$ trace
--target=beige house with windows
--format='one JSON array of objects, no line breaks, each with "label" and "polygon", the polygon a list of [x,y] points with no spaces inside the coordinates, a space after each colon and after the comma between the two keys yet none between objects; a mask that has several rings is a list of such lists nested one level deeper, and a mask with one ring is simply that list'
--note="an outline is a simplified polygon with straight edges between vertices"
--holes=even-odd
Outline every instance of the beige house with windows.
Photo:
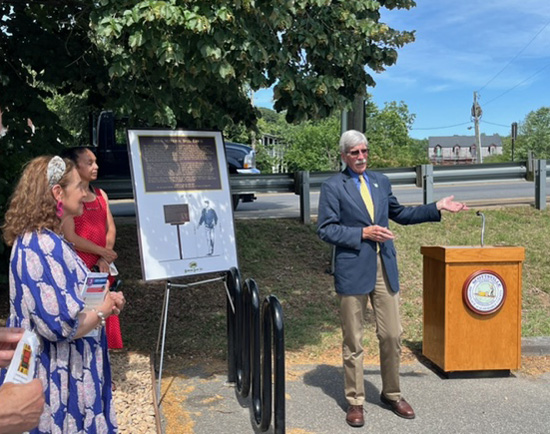
[{"label": "beige house with windows", "polygon": [[[432,164],[437,165],[470,164],[477,162],[477,150],[475,136],[463,136],[456,135],[450,136],[429,137],[428,156]],[[481,133],[481,154],[483,159],[492,155],[500,155],[503,153],[501,137],[497,134],[489,136]]]},{"label": "beige house with windows", "polygon": [[261,142],[269,156],[272,158],[272,162],[271,173],[288,173],[288,166],[286,161],[284,157],[287,150],[287,145],[277,136],[266,133],[263,133],[261,137]]}]

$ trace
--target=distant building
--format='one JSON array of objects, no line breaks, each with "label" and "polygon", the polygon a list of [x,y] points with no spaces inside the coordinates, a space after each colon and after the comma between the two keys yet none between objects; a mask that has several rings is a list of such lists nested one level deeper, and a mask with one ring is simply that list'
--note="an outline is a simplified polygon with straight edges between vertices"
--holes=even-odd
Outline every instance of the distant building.
[{"label": "distant building", "polygon": [[284,159],[287,149],[287,145],[282,141],[280,137],[271,134],[263,133],[261,137],[261,141],[264,148],[268,154],[271,158],[272,162],[271,173],[288,173],[288,166],[285,157]]},{"label": "distant building", "polygon": [[[468,164],[477,163],[477,157],[476,141],[474,136],[463,136],[455,135],[453,136],[429,137],[428,156],[432,164],[437,165]],[[500,155],[503,153],[501,137],[497,134],[489,136],[481,133],[481,154],[483,158],[493,155]]]}]

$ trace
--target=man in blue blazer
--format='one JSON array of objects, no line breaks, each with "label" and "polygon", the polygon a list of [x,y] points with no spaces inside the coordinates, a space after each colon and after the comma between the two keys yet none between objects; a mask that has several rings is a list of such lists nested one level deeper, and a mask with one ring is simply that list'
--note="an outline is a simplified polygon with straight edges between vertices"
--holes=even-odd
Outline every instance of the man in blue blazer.
[{"label": "man in blue blazer", "polygon": [[349,406],[346,416],[347,423],[353,427],[364,426],[363,405],[365,397],[363,373],[363,351],[362,344],[365,310],[369,298],[373,308],[379,342],[382,383],[381,400],[399,416],[409,419],[415,418],[414,411],[401,395],[399,376],[402,331],[399,313],[399,286],[396,253],[393,241],[394,235],[389,228],[389,219],[403,225],[441,220],[441,210],[456,212],[469,209],[465,204],[453,201],[453,196],[444,198],[435,203],[414,207],[401,206],[393,195],[389,179],[382,173],[367,171],[368,141],[361,132],[350,130],[342,134],[340,141],[341,158],[347,165],[346,169],[323,183],[319,202],[318,221],[318,234],[322,240],[335,246],[335,288],[340,300],[340,313],[343,336],[343,360],[345,379],[345,395]]}]

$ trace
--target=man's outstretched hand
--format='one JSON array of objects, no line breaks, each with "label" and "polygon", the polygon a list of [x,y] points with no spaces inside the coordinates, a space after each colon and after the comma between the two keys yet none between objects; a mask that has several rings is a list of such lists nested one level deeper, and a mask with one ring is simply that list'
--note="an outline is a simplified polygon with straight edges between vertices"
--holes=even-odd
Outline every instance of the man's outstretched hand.
[{"label": "man's outstretched hand", "polygon": [[447,211],[454,213],[462,211],[469,210],[468,206],[465,203],[454,201],[454,195],[452,195],[447,197],[440,199],[436,204],[438,210],[442,210]]}]

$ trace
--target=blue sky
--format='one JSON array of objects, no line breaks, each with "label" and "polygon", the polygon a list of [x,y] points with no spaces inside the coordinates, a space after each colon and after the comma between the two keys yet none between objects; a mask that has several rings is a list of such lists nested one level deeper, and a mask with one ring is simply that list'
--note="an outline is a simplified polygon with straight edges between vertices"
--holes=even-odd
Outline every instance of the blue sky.
[{"label": "blue sky", "polygon": [[[430,136],[473,135],[470,113],[473,101],[473,91],[479,91],[479,102],[483,110],[480,127],[481,133],[509,135],[511,122],[521,123],[528,113],[550,104],[550,0],[417,0],[417,7],[410,10],[390,11],[383,12],[382,21],[394,28],[402,30],[416,30],[416,41],[400,49],[397,64],[374,76],[377,86],[368,90],[379,107],[390,101],[403,101],[417,117],[410,135],[415,138],[425,138]],[[266,90],[255,94],[255,104],[271,108],[271,92]]]}]

